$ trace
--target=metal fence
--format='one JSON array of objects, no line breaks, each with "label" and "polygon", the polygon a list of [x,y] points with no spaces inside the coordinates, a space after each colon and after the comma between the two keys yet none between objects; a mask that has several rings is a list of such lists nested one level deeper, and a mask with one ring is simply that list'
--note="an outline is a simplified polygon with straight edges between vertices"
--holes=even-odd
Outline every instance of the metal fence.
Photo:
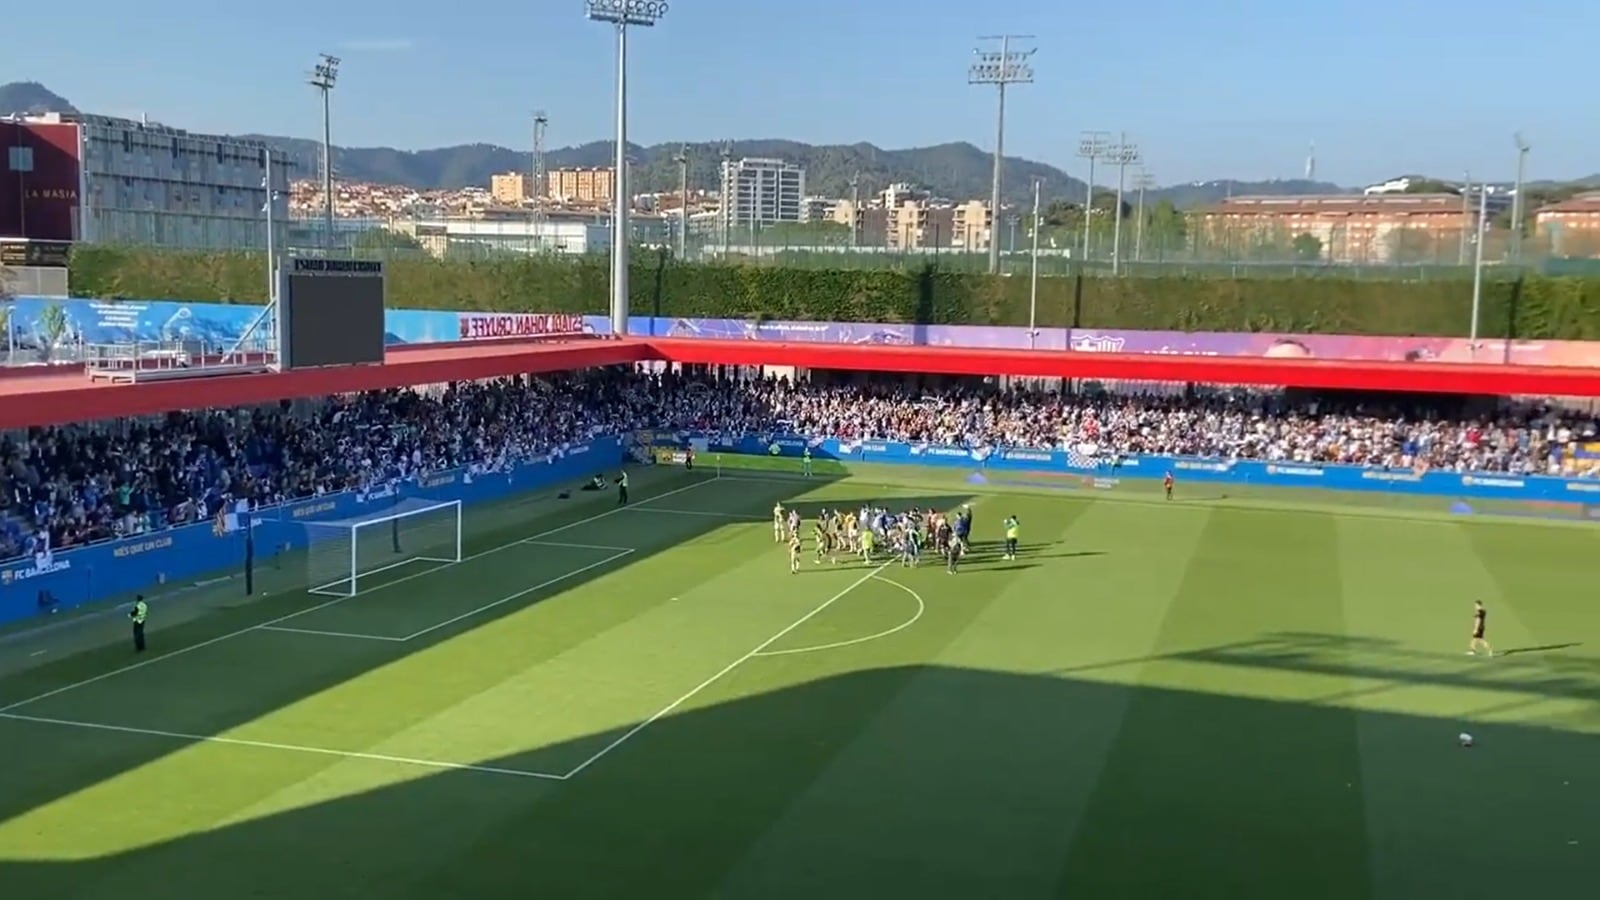
[{"label": "metal fence", "polygon": [[[1330,234],[1324,238],[1200,226],[1194,223],[1124,221],[1120,235],[1105,223],[1094,223],[1085,255],[1082,231],[1074,227],[1042,229],[1038,268],[1043,275],[1120,273],[1132,276],[1252,277],[1275,278],[1326,277],[1416,280],[1468,277],[1477,259],[1477,246],[1456,232],[1395,229],[1379,237]],[[949,272],[985,272],[988,267],[987,247],[917,246],[908,233],[897,245],[892,235],[863,233],[852,239],[846,228],[830,223],[787,223],[735,226],[726,233],[696,223],[683,241],[672,218],[636,217],[631,240],[636,247],[676,252],[681,241],[687,260],[741,265],[906,270],[934,264]],[[274,244],[281,251],[385,258],[484,259],[534,255],[575,255],[554,249],[549,226],[524,219],[474,219],[472,235],[456,234],[438,217],[338,219],[331,235],[320,218],[292,218],[275,223]],[[118,217],[118,228],[101,231],[100,243],[200,251],[265,250],[266,222],[219,216],[213,223],[200,216],[141,213]],[[1501,229],[1484,234],[1483,260],[1492,267],[1515,266],[1553,274],[1600,274],[1600,261],[1583,248],[1542,236],[1521,239]],[[997,230],[1004,274],[1017,275],[1031,271],[1031,235],[1023,219],[1010,219]]]}]

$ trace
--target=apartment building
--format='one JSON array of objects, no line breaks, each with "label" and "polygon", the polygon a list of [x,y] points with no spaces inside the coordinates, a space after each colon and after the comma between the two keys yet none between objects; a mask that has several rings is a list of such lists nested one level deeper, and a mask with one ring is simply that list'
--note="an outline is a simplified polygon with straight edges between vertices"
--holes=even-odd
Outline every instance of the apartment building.
[{"label": "apartment building", "polygon": [[[1374,193],[1353,195],[1244,196],[1230,198],[1196,216],[1200,237],[1208,243],[1240,252],[1267,244],[1288,246],[1302,234],[1317,239],[1322,261],[1348,263],[1453,261],[1465,235],[1472,234],[1478,214],[1477,197],[1448,193],[1428,194]],[[1510,202],[1505,195],[1488,197],[1489,215],[1494,216]]]},{"label": "apartment building", "polygon": [[560,202],[586,205],[611,203],[615,190],[615,171],[610,168],[589,168],[585,169],[557,169],[546,172],[547,188],[546,196]]},{"label": "apartment building", "polygon": [[721,175],[723,192],[729,199],[728,208],[723,211],[725,225],[732,227],[802,221],[805,208],[805,169],[779,159],[745,158],[724,162]]}]

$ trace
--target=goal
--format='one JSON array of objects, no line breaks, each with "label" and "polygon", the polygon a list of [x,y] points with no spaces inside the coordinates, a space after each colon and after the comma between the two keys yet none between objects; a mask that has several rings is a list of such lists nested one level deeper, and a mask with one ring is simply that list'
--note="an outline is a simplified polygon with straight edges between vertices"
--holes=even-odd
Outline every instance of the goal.
[{"label": "goal", "polygon": [[460,501],[441,502],[410,499],[367,515],[338,520],[303,522],[308,532],[306,556],[308,593],[341,597],[354,596],[376,576],[399,567],[422,563],[446,565],[462,561],[462,522]]}]

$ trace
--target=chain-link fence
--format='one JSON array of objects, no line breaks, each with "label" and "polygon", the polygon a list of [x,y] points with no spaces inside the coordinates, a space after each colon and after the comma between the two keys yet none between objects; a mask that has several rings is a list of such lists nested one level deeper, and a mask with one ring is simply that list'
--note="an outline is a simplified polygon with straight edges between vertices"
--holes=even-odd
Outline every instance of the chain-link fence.
[{"label": "chain-link fence", "polygon": [[[1318,233],[1209,224],[1194,217],[1129,217],[1117,229],[1114,221],[1094,221],[1087,236],[1080,227],[1043,227],[1040,232],[1038,263],[1040,274],[1283,278],[1314,277],[1397,279],[1459,278],[1470,275],[1479,253],[1470,233],[1417,228],[1325,229]],[[630,221],[633,246],[682,253],[689,261],[741,265],[821,268],[912,269],[934,264],[950,272],[985,272],[989,265],[987,245],[975,240],[966,246],[935,228],[893,233],[886,228],[851,230],[834,222],[742,224],[723,230],[713,223],[691,223],[689,235],[679,235],[677,218],[639,215]],[[578,256],[610,252],[609,224],[603,211],[586,217],[534,218],[430,218],[406,216],[337,220],[331,233],[321,218],[291,218],[274,224],[273,242],[279,252],[384,258],[487,259],[519,255]],[[129,211],[104,218],[95,243],[204,251],[265,250],[268,241],[264,220]],[[1600,274],[1600,246],[1581,246],[1578,238],[1518,237],[1504,229],[1485,232],[1482,256],[1486,266],[1514,265],[1552,274]],[[1032,224],[1022,217],[1008,217],[997,230],[1003,273],[1015,276],[1032,271]]]}]

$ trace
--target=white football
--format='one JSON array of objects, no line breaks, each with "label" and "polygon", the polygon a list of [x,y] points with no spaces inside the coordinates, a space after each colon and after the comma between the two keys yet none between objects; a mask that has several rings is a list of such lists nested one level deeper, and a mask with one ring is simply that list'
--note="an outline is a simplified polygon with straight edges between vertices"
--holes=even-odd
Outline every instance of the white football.
[{"label": "white football", "polygon": [[1458,737],[1459,744],[1463,747],[1472,747],[1474,743],[1474,739],[1472,735],[1467,733],[1461,733]]}]

